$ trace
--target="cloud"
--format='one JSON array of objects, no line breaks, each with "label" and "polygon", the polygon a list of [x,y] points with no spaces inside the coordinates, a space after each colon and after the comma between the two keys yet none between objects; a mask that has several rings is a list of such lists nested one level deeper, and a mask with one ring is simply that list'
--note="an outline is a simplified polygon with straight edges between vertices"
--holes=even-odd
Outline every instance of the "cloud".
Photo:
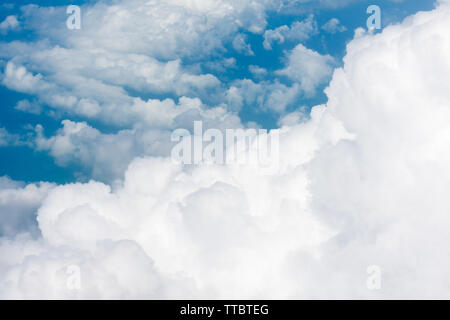
[{"label": "cloud", "polygon": [[12,15],[5,17],[5,20],[0,23],[0,33],[5,34],[9,31],[12,30],[16,30],[20,28],[20,24],[17,18],[17,16]]},{"label": "cloud", "polygon": [[307,113],[304,107],[302,107],[295,111],[287,114],[283,116],[279,119],[277,123],[280,127],[289,126],[294,126],[299,123],[303,122],[307,120]]},{"label": "cloud", "polygon": [[[229,110],[241,110],[245,107],[251,107],[263,112],[274,112],[282,115],[288,107],[293,106],[303,94],[304,97],[311,97],[315,95],[318,87],[328,82],[336,64],[334,58],[328,55],[322,55],[315,51],[311,50],[299,43],[294,49],[285,52],[285,62],[284,68],[272,72],[272,75],[281,77],[270,80],[265,80],[257,82],[249,79],[235,80],[225,94],[225,100]],[[268,73],[266,69],[251,65],[248,70],[253,73],[256,78],[261,78]]]},{"label": "cloud", "polygon": [[0,237],[11,237],[21,233],[27,233],[36,237],[40,235],[40,231],[37,226],[36,219],[36,212],[45,197],[55,185],[48,183],[29,184],[25,186],[24,183],[11,180],[7,177],[0,177]]},{"label": "cloud", "polygon": [[[2,45],[4,58],[11,59],[10,63],[21,64],[27,64],[29,69],[35,72],[41,72],[46,74],[46,78],[50,81],[66,85],[80,79],[97,81],[101,84],[116,86],[126,86],[134,89],[139,92],[164,93],[174,93],[178,95],[182,95],[217,86],[221,82],[211,74],[195,74],[183,69],[180,59],[171,60],[166,62],[161,62],[151,56],[136,54],[125,54],[100,50],[86,50],[55,47],[47,47],[45,43],[30,43],[13,42]],[[20,91],[20,87],[12,88]],[[90,69],[86,68],[90,62]]]},{"label": "cloud", "polygon": [[[172,60],[184,57],[204,56],[224,50],[224,41],[231,41],[240,28],[256,33],[260,33],[264,30],[266,23],[265,11],[272,8],[276,5],[270,1],[235,0],[231,1],[220,0],[194,1],[178,0],[150,2],[141,0],[122,1],[106,1],[82,6],[82,29],[78,32],[72,32],[65,28],[65,7],[48,8],[30,5],[23,8],[27,26],[67,47],[88,49],[95,48],[115,52],[145,54],[160,60]],[[52,23],[42,23],[42,16],[51,18]],[[60,28],[56,28],[54,22],[61,21]]]},{"label": "cloud", "polygon": [[301,92],[299,84],[293,84],[291,87],[281,83],[277,80],[273,81],[262,81],[257,83],[250,79],[236,80],[226,93],[226,102],[229,107],[235,110],[240,110],[244,107],[248,107],[249,106],[260,111],[270,111],[278,113],[283,113],[287,107],[293,104],[299,96]]},{"label": "cloud", "polygon": [[14,134],[9,132],[4,128],[0,128],[0,147],[15,146],[21,146],[30,145],[30,142],[25,138],[18,134]]},{"label": "cloud", "polygon": [[249,71],[256,77],[263,77],[267,74],[267,70],[264,68],[254,65],[250,65],[249,67]]},{"label": "cloud", "polygon": [[[169,112],[165,110],[169,100],[156,101],[161,97],[181,97],[198,98],[205,101],[205,107],[214,107],[225,90],[216,76],[203,72],[201,61],[212,55],[219,57],[225,53],[225,47],[230,44],[245,54],[252,53],[241,31],[249,33],[262,33],[266,25],[266,11],[274,9],[272,1],[178,1],[151,2],[140,0],[96,3],[83,5],[81,9],[82,30],[68,30],[65,24],[66,14],[65,7],[41,7],[34,5],[21,7],[24,31],[32,30],[36,37],[32,42],[16,41],[0,43],[0,57],[7,62],[1,77],[2,84],[12,90],[36,96],[36,109],[31,109],[25,101],[16,107],[20,110],[37,113],[43,106],[52,108],[51,112],[61,116],[77,116],[86,119],[94,119],[109,125],[130,128],[142,119],[164,118]],[[223,58],[220,68],[232,68],[234,64],[227,58]],[[168,126],[157,121],[150,120],[146,123],[153,126]]]},{"label": "cloud", "polygon": [[30,113],[33,114],[40,114],[42,111],[42,106],[36,101],[30,102],[29,100],[25,99],[24,100],[20,100],[15,106],[14,109],[24,112]]},{"label": "cloud", "polygon": [[[162,100],[152,99],[144,101],[140,98],[131,96],[125,91],[123,87],[130,87],[138,91],[162,93],[173,90],[180,96],[190,92],[190,88],[197,88],[201,91],[218,85],[219,81],[213,75],[203,75],[197,76],[179,72],[180,61],[169,62],[164,65],[154,61],[150,58],[144,57],[115,57],[108,60],[107,55],[94,57],[80,53],[76,58],[73,52],[67,52],[63,49],[52,49],[48,51],[34,51],[36,55],[36,60],[31,59],[26,63],[31,63],[47,70],[52,70],[53,74],[44,76],[40,73],[33,73],[17,62],[9,61],[6,66],[2,81],[3,85],[13,90],[38,96],[39,102],[67,114],[74,114],[89,118],[94,118],[104,122],[121,126],[133,124],[141,119],[147,119],[148,123],[156,126],[164,124],[160,121],[175,111],[175,105],[171,99]],[[85,69],[89,59],[96,61],[90,68]],[[30,110],[22,104],[21,110]],[[78,63],[76,59],[83,58],[82,62]],[[182,112],[184,108],[177,108]]]},{"label": "cloud", "polygon": [[44,80],[41,74],[34,75],[26,70],[26,68],[22,66],[16,66],[13,62],[8,62],[6,66],[2,81],[3,85],[4,85],[11,89],[25,93],[33,94],[55,87]]},{"label": "cloud", "polygon": [[280,1],[279,12],[287,14],[299,14],[316,10],[321,9],[336,9],[344,7],[357,2],[360,0],[283,0]]},{"label": "cloud", "polygon": [[[1,78],[2,84],[9,89],[34,96],[31,103],[28,99],[19,102],[15,109],[36,114],[44,113],[60,119],[75,117],[121,128],[131,129],[138,124],[144,124],[156,128],[171,128],[171,118],[182,114],[188,110],[175,101],[182,98],[199,99],[202,109],[206,110],[217,106],[229,110],[230,116],[239,109],[236,103],[229,106],[224,103],[224,98],[231,89],[212,74],[204,71],[223,72],[227,69],[236,67],[236,61],[222,56],[226,46],[232,45],[236,51],[246,55],[254,54],[247,40],[247,33],[262,33],[266,25],[266,13],[278,8],[277,3],[270,1],[206,1],[201,2],[183,1],[149,2],[135,1],[104,2],[82,6],[82,30],[67,30],[65,25],[66,13],[63,7],[41,7],[32,4],[21,8],[24,30],[33,30],[37,38],[31,42],[17,41],[0,43],[0,56],[6,63]],[[318,30],[314,16],[310,15],[306,20],[293,22],[287,29],[266,30],[265,35],[266,45],[279,36],[279,41],[303,41]],[[262,110],[275,110],[280,113],[298,96],[298,85],[289,86],[275,82],[262,85],[271,90],[262,104]],[[204,57],[219,56],[214,63],[203,63]]]},{"label": "cloud", "polygon": [[[85,77],[76,73],[64,73],[64,67],[61,68],[62,72],[54,75],[54,79],[48,81],[40,74],[34,74],[30,72],[23,66],[9,61],[6,66],[2,81],[6,87],[20,92],[37,95],[39,99],[37,105],[46,104],[58,111],[62,110],[71,115],[78,115],[92,119],[97,119],[103,122],[124,127],[131,127],[135,124],[142,123],[158,128],[164,128],[171,127],[174,117],[192,109],[197,109],[207,113],[206,108],[199,99],[180,96],[177,104],[171,99],[160,100],[156,99],[149,99],[145,101],[140,98],[129,96],[123,88],[124,83],[106,84],[101,80]],[[28,108],[28,103],[21,102],[15,107],[22,110],[35,111]],[[196,81],[195,77],[184,76],[184,81]],[[213,83],[218,79],[213,78],[204,80],[209,83]],[[145,70],[145,64],[140,68]],[[217,109],[212,108],[210,113]]]},{"label": "cloud", "polygon": [[64,167],[73,164],[80,165],[84,171],[77,173],[79,179],[91,178],[110,183],[114,183],[123,178],[123,174],[134,158],[141,156],[169,156],[174,143],[170,139],[173,129],[191,127],[194,120],[203,121],[205,130],[209,128],[220,128],[223,132],[227,128],[238,128],[243,126],[237,116],[228,114],[224,109],[218,107],[210,110],[190,109],[179,115],[175,114],[167,116],[171,119],[171,127],[165,128],[152,128],[145,125],[137,125],[131,129],[124,129],[113,133],[105,134],[84,122],[76,122],[68,120],[62,120],[62,126],[55,135],[47,138],[44,133],[44,129],[40,124],[35,128],[36,134],[30,141],[30,145],[38,151],[46,151],[54,158],[57,164]]},{"label": "cloud", "polygon": [[328,55],[322,55],[314,51],[307,48],[301,44],[298,44],[293,50],[288,53],[287,62],[285,68],[276,72],[276,75],[285,76],[294,81],[299,83],[304,92],[309,96],[314,95],[318,86],[326,83],[331,76],[335,62],[333,58]]},{"label": "cloud", "polygon": [[254,55],[254,53],[251,48],[250,44],[247,43],[247,39],[246,35],[242,34],[237,34],[232,43],[234,49],[238,52],[242,54],[250,56]]},{"label": "cloud", "polygon": [[[0,240],[0,294],[2,298],[206,298],[446,298],[449,294],[448,271],[450,260],[446,247],[450,233],[448,189],[450,154],[450,88],[447,79],[450,72],[450,34],[450,5],[443,4],[431,12],[421,12],[397,25],[387,27],[379,34],[360,32],[348,45],[343,67],[336,70],[326,91],[328,103],[312,108],[310,119],[296,124],[292,115],[280,132],[280,170],[272,175],[261,175],[257,168],[212,165],[184,168],[167,157],[136,158],[128,168],[123,183],[112,187],[101,182],[76,183],[54,187],[41,202],[36,215],[42,237],[34,241],[25,235]],[[382,290],[371,291],[366,287],[367,268],[377,264],[382,270]],[[80,266],[82,286],[80,291],[68,290],[66,270],[69,265]],[[298,45],[291,56],[330,61]],[[293,60],[284,73],[304,85],[301,79],[295,79]]]},{"label": "cloud", "polygon": [[286,41],[290,41],[295,42],[304,41],[308,39],[313,35],[317,34],[317,24],[313,15],[309,15],[309,17],[303,21],[296,21],[292,23],[290,27],[286,25],[284,25],[272,30],[266,30],[264,34],[264,40],[263,45],[266,50],[271,50],[273,42],[283,43]]},{"label": "cloud", "polygon": [[339,32],[343,32],[347,30],[347,28],[341,24],[339,20],[335,18],[332,18],[326,23],[322,26],[322,29],[327,32],[331,34],[334,34]]}]

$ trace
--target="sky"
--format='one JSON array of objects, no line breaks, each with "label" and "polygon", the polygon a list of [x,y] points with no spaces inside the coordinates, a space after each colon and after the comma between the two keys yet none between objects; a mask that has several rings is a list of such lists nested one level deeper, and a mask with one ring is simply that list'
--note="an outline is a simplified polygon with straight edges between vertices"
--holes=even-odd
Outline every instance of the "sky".
[{"label": "sky", "polygon": [[[175,52],[165,56],[158,56],[159,61],[166,62],[177,58],[186,69],[195,68],[195,72],[212,75],[221,82],[214,91],[225,91],[241,80],[249,80],[255,83],[273,83],[277,81],[286,87],[279,87],[285,90],[292,84],[291,79],[282,78],[273,74],[284,67],[288,53],[299,43],[320,54],[332,56],[332,68],[341,66],[347,43],[353,38],[354,30],[359,27],[366,27],[366,21],[369,16],[366,11],[370,1],[352,1],[348,4],[327,5],[313,2],[309,4],[273,4],[271,10],[265,14],[264,29],[254,33],[250,30],[232,30],[218,48],[203,56],[199,56],[190,52]],[[0,88],[2,100],[0,127],[5,129],[9,134],[21,136],[29,145],[16,145],[9,143],[0,148],[1,158],[0,175],[16,180],[30,182],[47,181],[59,183],[66,183],[89,179],[93,177],[106,181],[106,177],[92,176],[92,169],[74,161],[63,165],[47,150],[40,149],[33,140],[33,129],[38,125],[43,125],[46,136],[53,136],[62,126],[62,121],[67,119],[79,122],[83,121],[105,133],[116,133],[122,129],[133,128],[133,123],[122,126],[94,117],[88,117],[72,112],[61,111],[56,107],[51,106],[38,95],[22,90],[15,90],[10,86],[3,84]],[[283,115],[301,108],[306,117],[311,107],[326,102],[326,95],[322,92],[332,78],[329,71],[314,88],[314,92],[305,94],[291,90],[291,98],[280,103],[286,106],[268,106],[263,103],[250,102],[237,109],[229,107],[241,120],[243,126],[252,121],[263,128],[270,129],[277,127],[277,122]],[[46,40],[53,42],[50,46],[72,46],[49,34],[65,28],[66,14],[58,15],[53,22],[48,21],[44,28],[48,28],[49,33],[39,28],[39,20],[33,13],[28,21],[2,32],[2,51],[6,51],[4,46],[18,41],[30,44]],[[407,16],[420,10],[430,10],[433,6],[433,2],[420,0],[399,2],[383,1],[376,3],[383,7],[383,24],[397,23]],[[163,100],[167,98],[176,100],[183,96],[198,97],[209,107],[222,103],[223,96],[211,98],[209,93],[160,91],[147,88],[138,91],[123,85],[124,90],[132,97],[139,97],[145,100],[150,98]],[[280,43],[275,40],[269,51],[264,46],[264,30],[275,30],[283,26],[291,26],[296,22],[305,23],[307,27],[290,33],[293,35]],[[24,1],[2,4],[0,13],[3,21],[9,16],[25,18],[24,12],[31,3]],[[64,2],[38,1],[32,3],[45,8],[56,6],[62,11],[69,4],[89,5],[92,1]],[[28,112],[16,109],[17,103],[25,100],[37,105],[40,112]],[[251,53],[232,47],[235,33],[245,38],[245,46],[249,46]],[[336,31],[328,32],[322,28],[330,19],[339,19],[339,24]],[[2,67],[15,56],[27,55],[19,51],[12,54],[1,55]],[[256,75],[251,72],[251,65],[263,69],[268,75]],[[35,73],[55,72],[36,67]],[[218,67],[226,58],[232,64]],[[73,33],[91,32],[87,27]],[[71,33],[63,30],[64,36],[71,37]],[[37,33],[34,28],[40,29]]]},{"label": "sky", "polygon": [[[171,0],[35,1],[1,1],[0,15],[0,298],[320,298],[413,298],[448,297],[450,283],[445,277],[450,255],[445,247],[450,229],[448,214],[449,141],[450,99],[448,77],[450,70],[450,8],[448,1],[413,0],[273,0]],[[258,168],[225,164],[189,166],[174,162],[172,133],[181,128],[193,132],[194,121],[201,121],[204,129],[266,129],[273,136],[279,133],[279,162],[275,172],[264,172]],[[81,29],[67,28],[67,5],[79,5]],[[368,30],[369,5],[377,5],[381,11],[381,28]],[[369,270],[381,270],[383,287],[371,288]],[[75,289],[67,285],[68,269],[80,272],[80,286]]]}]

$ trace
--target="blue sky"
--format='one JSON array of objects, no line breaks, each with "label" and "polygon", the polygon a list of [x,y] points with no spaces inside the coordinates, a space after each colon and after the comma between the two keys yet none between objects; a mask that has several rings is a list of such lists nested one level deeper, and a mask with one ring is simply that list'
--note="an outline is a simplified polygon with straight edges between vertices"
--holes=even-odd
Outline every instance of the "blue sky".
[{"label": "blue sky", "polygon": [[[281,11],[268,11],[266,15],[267,21],[266,30],[273,29],[284,25],[290,26],[297,21],[304,21],[312,13],[318,32],[300,42],[306,47],[322,55],[331,55],[335,60],[334,68],[341,66],[347,43],[352,39],[356,28],[364,27],[368,16],[365,11],[369,4],[378,4],[382,9],[382,22],[383,26],[401,21],[405,17],[421,10],[429,10],[433,8],[433,1],[427,0],[397,2],[389,1],[352,1],[348,4],[335,8],[319,5],[297,5]],[[203,71],[215,75],[221,82],[222,89],[228,87],[235,81],[241,79],[256,79],[249,70],[249,65],[255,65],[268,70],[267,75],[254,81],[274,81],[273,71],[281,69],[286,62],[286,54],[297,45],[298,41],[286,41],[272,46],[272,50],[267,50],[263,47],[264,33],[253,33],[246,30],[238,31],[245,36],[254,54],[246,55],[235,50],[231,41],[225,42],[223,51],[204,56],[180,56],[182,64],[188,67],[198,64],[202,65]],[[60,183],[90,178],[90,171],[84,169],[76,160],[66,164],[56,163],[54,157],[44,150],[39,150],[31,145],[7,145],[0,147],[0,176],[8,176],[13,179],[27,182],[40,181],[48,181]],[[4,85],[0,85],[1,102],[0,115],[0,127],[4,128],[11,134],[20,136],[25,140],[33,140],[33,128],[39,124],[43,126],[48,137],[54,135],[61,126],[61,120],[86,121],[93,127],[104,133],[113,133],[124,128],[96,119],[90,119],[79,115],[63,113],[58,114],[48,113],[48,106],[44,105],[41,113],[34,114],[14,109],[15,104],[24,99],[37,100],[37,96],[9,89]],[[269,129],[277,127],[277,122],[282,115],[278,112],[267,111],[251,104],[244,104],[237,114],[243,123],[255,122],[262,127]],[[306,116],[312,106],[324,103],[328,100],[322,90],[329,84],[325,81],[318,86],[315,93],[310,96],[299,95],[282,113],[286,114],[302,107]],[[45,39],[45,34],[36,34],[32,25],[0,34],[2,44],[17,41],[30,43]],[[20,6],[31,4],[26,1],[16,1],[12,4],[4,3],[0,8],[0,22],[12,15],[16,15],[21,23],[27,20]],[[151,98],[163,100],[167,98],[177,99],[180,95],[174,93],[134,92],[132,88],[124,88],[133,96],[139,96],[146,99]],[[235,58],[235,66],[215,71],[205,65],[209,62],[218,61],[224,58]],[[82,5],[93,1],[56,1],[46,0],[31,2],[39,6],[64,6],[70,4]],[[337,18],[347,31],[331,34],[321,28],[332,18]],[[202,96],[202,102],[209,104],[217,104],[221,98],[206,94]],[[3,74],[9,56],[0,59],[0,65]],[[290,80],[282,79],[285,83],[289,86]],[[58,21],[60,27],[65,17]],[[196,97],[195,93],[191,93],[187,96]]]}]

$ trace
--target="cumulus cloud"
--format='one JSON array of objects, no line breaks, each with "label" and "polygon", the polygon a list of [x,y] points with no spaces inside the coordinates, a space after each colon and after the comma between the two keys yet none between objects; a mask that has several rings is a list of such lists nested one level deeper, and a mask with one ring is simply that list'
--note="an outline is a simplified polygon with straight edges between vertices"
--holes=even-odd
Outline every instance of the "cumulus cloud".
[{"label": "cumulus cloud", "polygon": [[14,108],[15,109],[20,111],[29,113],[34,114],[40,114],[42,111],[42,107],[40,103],[36,101],[34,101],[32,102],[26,99],[18,101]]},{"label": "cumulus cloud", "polygon": [[[198,98],[179,97],[178,104],[172,99],[152,99],[144,100],[138,97],[129,96],[122,86],[118,84],[105,84],[101,80],[89,79],[75,73],[69,75],[64,72],[54,75],[56,81],[47,81],[40,73],[34,74],[21,65],[9,61],[6,66],[2,81],[5,86],[16,91],[38,95],[40,103],[45,103],[57,111],[62,110],[71,115],[79,115],[119,126],[131,126],[137,123],[143,123],[158,128],[164,128],[171,127],[174,117],[192,109],[197,109],[207,113],[212,113],[218,109],[205,110],[207,109]],[[21,110],[36,111],[34,108],[30,110],[29,102],[22,101],[16,108]],[[141,68],[145,68],[145,63]],[[186,81],[190,81],[188,76]]]},{"label": "cumulus cloud", "polygon": [[[249,79],[235,80],[226,92],[225,96],[225,100],[229,110],[240,110],[244,107],[251,107],[266,112],[268,111],[283,115],[287,108],[294,105],[298,100],[299,97],[311,97],[315,95],[319,86],[323,85],[329,81],[336,64],[334,58],[328,55],[322,55],[317,52],[307,48],[300,43],[293,49],[286,52],[284,67],[273,72],[274,76],[278,76],[282,79],[266,80],[256,82]],[[257,78],[263,78],[268,72],[266,69],[251,65],[248,70]]]},{"label": "cumulus cloud", "polygon": [[36,212],[43,200],[54,186],[53,184],[47,183],[30,184],[26,185],[22,182],[14,181],[7,177],[0,177],[0,237],[11,237],[21,233],[29,234],[35,237],[40,236],[40,231],[37,226],[36,219]]},{"label": "cumulus cloud", "polygon": [[234,49],[238,52],[242,54],[250,56],[254,55],[254,52],[253,52],[249,43],[247,43],[247,39],[246,35],[242,34],[237,34],[232,43]]},{"label": "cumulus cloud", "polygon": [[249,106],[261,111],[272,111],[278,113],[283,113],[287,107],[293,104],[301,91],[299,85],[295,83],[291,86],[286,85],[276,80],[274,81],[267,81],[255,82],[249,79],[235,81],[234,83],[228,90],[226,94],[226,99],[228,106],[234,110],[240,110],[245,106]]},{"label": "cumulus cloud", "polygon": [[13,146],[19,146],[30,145],[31,143],[30,141],[18,134],[10,133],[7,129],[3,128],[0,127],[0,147]]},{"label": "cumulus cloud", "polygon": [[2,33],[4,34],[11,30],[18,30],[16,29],[20,28],[20,24],[17,18],[17,16],[13,15],[6,17],[5,20],[0,23],[0,33]]},{"label": "cumulus cloud", "polygon": [[[168,100],[155,101],[161,96],[199,98],[208,102],[223,94],[221,83],[214,75],[203,72],[200,61],[205,57],[224,54],[225,46],[231,44],[244,54],[253,54],[241,31],[249,33],[262,33],[266,25],[266,11],[274,9],[276,5],[270,1],[152,1],[134,0],[130,1],[103,1],[82,6],[82,28],[75,31],[66,29],[65,22],[66,16],[65,7],[41,7],[34,5],[21,7],[24,31],[32,29],[37,39],[31,42],[17,41],[0,43],[0,57],[7,62],[1,76],[2,84],[12,90],[37,96],[37,108],[31,108],[25,101],[16,107],[20,110],[38,113],[42,106],[48,106],[59,114],[74,115],[118,126],[131,127],[141,119],[164,118],[168,112],[165,108],[174,109]],[[233,62],[225,58],[219,67],[224,68],[233,67]],[[215,101],[207,105],[214,107]],[[161,126],[150,121],[150,125]]]},{"label": "cumulus cloud", "polygon": [[283,43],[286,41],[298,42],[304,41],[308,39],[313,35],[317,33],[317,24],[313,15],[311,15],[303,21],[296,21],[290,26],[284,25],[272,30],[266,30],[264,34],[264,40],[263,45],[266,50],[271,50],[273,42]]},{"label": "cumulus cloud", "polygon": [[229,114],[219,107],[206,111],[191,109],[178,117],[173,114],[172,127],[164,128],[153,128],[143,125],[137,125],[131,129],[120,130],[114,133],[105,134],[84,122],[76,122],[68,120],[62,121],[62,126],[54,136],[45,137],[44,127],[38,125],[35,130],[36,134],[32,141],[34,148],[38,151],[46,151],[53,157],[58,165],[65,166],[72,164],[81,165],[84,170],[78,173],[80,180],[88,177],[109,183],[113,183],[123,178],[123,174],[132,160],[139,156],[169,156],[173,143],[170,139],[171,132],[177,128],[190,128],[194,120],[203,122],[205,130],[209,128],[217,128],[223,131],[227,128],[238,128],[243,127],[238,117]]},{"label": "cumulus cloud", "polygon": [[301,13],[310,11],[315,9],[319,9],[323,8],[328,9],[334,9],[347,6],[352,3],[359,1],[360,0],[282,0],[280,2],[279,11],[286,13]]},{"label": "cumulus cloud", "polygon": [[322,26],[322,29],[331,34],[334,34],[339,32],[343,32],[347,30],[347,28],[341,24],[339,20],[336,18],[332,18],[326,23]]},{"label": "cumulus cloud", "polygon": [[284,69],[276,71],[276,73],[281,76],[285,76],[294,81],[299,83],[303,91],[310,96],[314,95],[318,86],[327,82],[331,76],[332,72],[333,72],[335,63],[334,58],[328,55],[322,55],[317,52],[307,48],[301,44],[298,44],[288,55],[288,61]]},{"label": "cumulus cloud", "polygon": [[[5,58],[14,60],[9,63],[22,64],[27,64],[29,69],[35,72],[40,71],[47,74],[48,81],[57,81],[61,83],[71,84],[76,80],[81,79],[95,83],[104,84],[127,86],[141,92],[186,94],[219,85],[219,80],[210,74],[197,75],[184,70],[179,59],[171,60],[167,62],[161,62],[151,56],[135,54],[126,54],[104,51],[100,49],[88,51],[84,50],[57,47],[47,48],[41,43],[33,44],[13,42],[2,45],[2,53]],[[19,91],[27,89],[18,86],[10,88]],[[14,71],[6,69],[6,76]],[[89,64],[90,69],[86,69]],[[22,54],[26,51],[27,55]]]},{"label": "cumulus cloud", "polygon": [[[326,91],[328,103],[313,108],[309,119],[295,124],[296,113],[285,119],[280,134],[280,160],[278,173],[262,176],[257,168],[212,165],[184,168],[167,157],[136,158],[128,168],[122,184],[114,187],[95,181],[56,186],[40,202],[37,217],[41,238],[33,239],[24,235],[2,239],[0,243],[0,297],[5,298],[187,298],[447,298],[449,293],[448,271],[450,260],[445,244],[450,240],[450,227],[448,191],[450,178],[450,101],[448,77],[450,73],[450,6],[442,3],[437,9],[410,17],[400,24],[387,27],[379,34],[361,32],[348,45],[343,67],[336,70]],[[377,264],[382,270],[382,290],[371,291],[366,288],[367,268]],[[80,267],[82,285],[79,291],[68,290],[66,268],[71,265]],[[293,53],[304,59],[313,59],[311,73],[328,74],[314,62],[330,61],[298,46]],[[310,89],[319,82],[305,82],[295,78],[293,62],[282,72]]]},{"label": "cumulus cloud", "polygon": [[[269,1],[237,0],[227,1],[223,0],[191,1],[181,0],[159,1],[146,1],[140,0],[122,1],[103,1],[82,6],[83,28],[75,33],[65,28],[65,20],[66,16],[64,7],[49,8],[30,5],[23,8],[26,25],[41,34],[51,38],[68,47],[89,49],[96,48],[101,48],[106,51],[136,53],[149,55],[157,59],[171,60],[187,56],[204,56],[224,49],[224,41],[231,41],[235,33],[241,28],[250,32],[261,33],[266,25],[266,11],[276,7],[276,2]],[[61,21],[61,28],[55,28],[55,21]],[[42,16],[48,17],[50,22],[42,22]]]},{"label": "cumulus cloud", "polygon": [[256,77],[263,77],[267,74],[267,70],[264,68],[254,65],[250,65],[249,67],[249,71]]},{"label": "cumulus cloud", "polygon": [[[222,58],[214,62],[204,63],[200,60],[207,56],[224,54],[226,45],[230,45],[237,51],[246,55],[254,54],[248,42],[246,33],[262,33],[266,25],[266,12],[279,8],[276,1],[180,1],[148,2],[140,0],[114,2],[104,1],[82,6],[83,28],[75,32],[65,27],[66,14],[63,7],[48,8],[31,5],[22,7],[22,18],[25,30],[32,30],[37,36],[33,42],[16,41],[0,43],[0,56],[6,63],[0,78],[3,85],[12,90],[35,96],[32,102],[27,99],[19,102],[15,109],[36,114],[43,112],[59,118],[76,117],[100,122],[122,128],[132,129],[138,123],[160,128],[170,128],[172,118],[187,111],[185,104],[175,101],[181,98],[200,99],[200,103],[190,104],[192,108],[210,109],[219,105],[230,112],[230,117],[240,108],[238,102],[228,106],[223,100],[234,88],[224,84],[214,75],[204,71],[223,72],[228,68],[236,68],[236,61],[231,58]],[[265,32],[265,47],[275,41],[303,41],[318,30],[312,14],[305,20]],[[269,91],[261,104],[263,111],[272,110],[283,112],[299,93],[299,84],[289,86],[275,82],[258,84],[252,87],[262,86]],[[300,84],[304,90],[311,90],[304,84]],[[309,75],[304,75],[303,83]]]},{"label": "cumulus cloud", "polygon": [[[39,58],[35,62],[40,68],[45,67],[46,61],[52,61],[47,68],[56,71],[53,75],[44,76],[40,73],[33,73],[17,62],[9,61],[6,66],[2,81],[7,88],[24,93],[37,95],[40,104],[46,104],[56,110],[89,118],[94,118],[107,123],[118,125],[130,125],[142,120],[155,126],[163,126],[168,124],[168,115],[185,111],[184,107],[177,108],[172,99],[161,100],[155,99],[144,100],[138,97],[130,96],[122,87],[127,86],[139,91],[165,92],[171,88],[180,96],[189,91],[185,85],[199,88],[214,87],[220,82],[213,75],[204,75],[198,76],[179,73],[179,61],[168,62],[164,66],[160,64],[146,64],[152,59],[147,57],[134,57],[138,60],[122,60],[128,62],[122,65],[118,57],[108,60],[106,56],[98,57],[97,63],[98,69],[92,63],[89,71],[85,69],[87,60],[78,64],[71,53],[67,55],[58,53],[61,49],[56,49],[59,60],[51,52],[35,51]],[[35,111],[23,103],[17,107],[22,110]],[[117,69],[108,64],[118,64]],[[89,72],[92,76],[82,73]],[[136,72],[130,72],[134,67]],[[181,86],[177,90],[178,82]],[[48,58],[53,55],[53,59]]]}]

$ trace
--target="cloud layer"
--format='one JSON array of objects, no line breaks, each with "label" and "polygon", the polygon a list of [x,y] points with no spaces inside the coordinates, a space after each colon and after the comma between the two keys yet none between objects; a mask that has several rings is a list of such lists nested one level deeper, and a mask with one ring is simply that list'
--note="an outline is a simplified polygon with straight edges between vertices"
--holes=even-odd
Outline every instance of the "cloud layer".
[{"label": "cloud layer", "polygon": [[[20,214],[29,215],[36,211],[40,235],[10,221],[5,224],[21,230],[22,235],[0,239],[0,298],[360,298],[448,298],[450,283],[447,279],[450,257],[446,244],[450,239],[450,225],[448,192],[450,177],[450,85],[447,80],[450,73],[450,6],[443,2],[437,9],[410,17],[400,24],[387,27],[377,35],[360,30],[348,45],[343,67],[335,70],[327,92],[328,104],[314,107],[308,120],[294,124],[297,114],[285,119],[280,136],[280,166],[277,173],[263,176],[258,168],[235,166],[204,166],[185,168],[166,157],[137,157],[128,167],[123,182],[112,186],[94,181],[64,185],[21,186],[9,180],[0,180],[0,195],[7,191],[20,199],[29,198]],[[77,145],[80,139],[109,139],[84,123],[66,122],[56,138],[40,137],[40,147],[48,149],[63,161],[67,151],[88,158]],[[47,82],[11,61],[9,73],[25,88],[37,87],[44,91]],[[366,268],[375,264],[382,269],[382,290],[370,291],[366,286]],[[309,71],[320,78],[312,82],[296,78],[298,74],[287,67],[281,73],[295,79],[304,90],[314,88],[329,71],[319,68]],[[71,265],[80,266],[82,283],[81,290],[68,290],[66,268]],[[316,55],[300,44],[291,53],[305,59],[329,59]],[[262,32],[258,19],[240,22],[254,32]],[[1,206],[8,208],[14,205],[9,195]],[[194,7],[200,12],[214,8]],[[314,61],[300,67],[317,66]],[[126,141],[127,131],[118,135]]]}]

